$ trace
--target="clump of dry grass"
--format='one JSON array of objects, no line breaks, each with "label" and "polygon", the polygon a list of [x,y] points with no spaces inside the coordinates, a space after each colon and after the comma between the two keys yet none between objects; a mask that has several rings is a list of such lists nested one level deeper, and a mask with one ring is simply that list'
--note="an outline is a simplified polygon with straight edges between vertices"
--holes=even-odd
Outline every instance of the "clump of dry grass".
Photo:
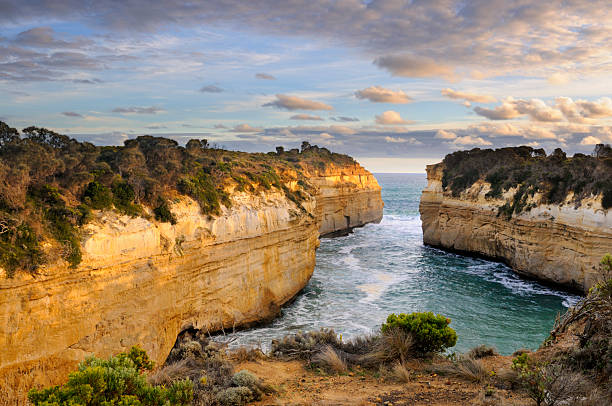
[{"label": "clump of dry grass", "polygon": [[232,360],[236,362],[256,361],[261,360],[267,358],[260,348],[249,348],[242,346],[237,349],[233,350],[229,355]]},{"label": "clump of dry grass", "polygon": [[499,354],[495,348],[491,346],[484,345],[480,345],[473,348],[466,353],[466,356],[475,359],[479,359],[494,356],[498,356]]},{"label": "clump of dry grass", "polygon": [[503,368],[497,371],[495,375],[495,380],[496,386],[507,389],[517,389],[520,385],[520,378],[518,373],[515,369]]},{"label": "clump of dry grass", "polygon": [[319,331],[291,335],[272,342],[271,354],[282,359],[299,359],[306,360],[315,366],[320,366],[329,370],[327,359],[334,356],[339,357],[348,369],[358,365],[375,369],[384,364],[391,364],[398,361],[403,363],[413,357],[414,340],[411,334],[401,329],[391,329],[383,334],[361,336],[344,343],[332,329],[323,329]]},{"label": "clump of dry grass", "polygon": [[174,363],[168,364],[152,373],[146,379],[153,385],[170,385],[173,381],[181,379],[189,375],[191,370],[188,360],[184,359]]},{"label": "clump of dry grass", "polygon": [[396,362],[392,367],[390,373],[393,379],[399,382],[403,383],[407,383],[412,381],[415,379],[415,375],[403,364],[400,362]]},{"label": "clump of dry grass", "polygon": [[370,345],[370,350],[362,356],[361,363],[367,366],[373,366],[393,362],[398,360],[403,363],[412,357],[412,352],[414,344],[413,336],[401,329],[392,329],[373,340]]},{"label": "clump of dry grass", "polygon": [[437,363],[427,366],[426,368],[429,372],[433,372],[442,375],[454,376],[455,377],[479,383],[484,381],[489,377],[489,373],[481,360],[476,359],[466,356],[461,356],[455,361],[451,361],[443,363]]},{"label": "clump of dry grass", "polygon": [[528,349],[523,348],[515,351],[512,355],[514,357],[516,357],[526,353],[531,353],[532,351]]},{"label": "clump of dry grass", "polygon": [[348,368],[346,362],[332,346],[328,345],[321,351],[314,356],[312,360],[312,364],[320,365],[329,371],[337,373],[342,373],[346,372]]}]

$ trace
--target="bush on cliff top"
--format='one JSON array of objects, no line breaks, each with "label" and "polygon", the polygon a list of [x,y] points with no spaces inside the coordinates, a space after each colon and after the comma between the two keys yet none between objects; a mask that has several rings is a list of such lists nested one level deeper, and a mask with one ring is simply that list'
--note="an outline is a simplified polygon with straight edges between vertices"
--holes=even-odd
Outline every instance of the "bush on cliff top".
[{"label": "bush on cliff top", "polygon": [[34,389],[29,392],[28,398],[34,406],[53,406],[76,405],[101,406],[119,405],[128,406],[165,406],[169,405],[186,406],[190,404],[193,398],[193,383],[187,379],[172,382],[168,387],[160,386],[153,386],[147,382],[146,376],[143,372],[152,369],[152,363],[144,351],[138,347],[134,347],[127,353],[123,353],[105,360],[91,357],[79,364],[78,370],[70,374],[66,384],[39,390]]},{"label": "bush on cliff top", "polygon": [[405,314],[402,313],[398,315],[392,314],[388,316],[386,323],[382,324],[382,333],[388,333],[395,329],[402,330],[409,334],[413,337],[413,349],[419,354],[424,354],[440,352],[455,345],[457,340],[457,334],[449,325],[451,320],[441,315],[437,315],[431,312]]},{"label": "bush on cliff top", "polygon": [[[306,143],[299,149],[267,153],[243,153],[210,147],[206,140],[190,140],[186,147],[179,146],[176,141],[160,137],[142,136],[125,141],[123,146],[96,146],[87,142],[79,142],[66,136],[43,128],[29,127],[20,132],[0,121],[0,259],[0,265],[10,277],[18,269],[33,272],[48,258],[63,258],[72,266],[78,265],[81,259],[79,227],[91,218],[91,210],[114,210],[130,216],[155,216],[159,221],[176,222],[169,203],[179,194],[189,195],[199,203],[202,213],[212,215],[220,214],[222,204],[228,208],[231,203],[228,192],[232,187],[239,191],[253,192],[276,189],[300,207],[302,202],[313,189],[304,174],[305,170],[324,169],[330,165],[353,165],[352,158]],[[297,182],[301,190],[294,191],[284,186],[290,182]],[[41,247],[43,242],[47,243],[44,254]]]},{"label": "bush on cliff top", "polygon": [[593,195],[601,195],[604,209],[612,208],[612,159],[607,152],[611,147],[599,144],[592,156],[577,153],[570,159],[561,149],[557,149],[548,157],[543,149],[535,149],[526,146],[495,149],[497,150],[476,148],[468,151],[458,151],[448,155],[444,159],[442,186],[450,190],[453,196],[458,196],[480,179],[485,180],[492,185],[486,196],[490,198],[501,198],[503,192],[517,187],[521,195],[500,208],[500,213],[510,216],[514,213],[519,213],[527,208],[526,199],[536,193],[542,193],[545,203],[557,204],[563,202],[569,194],[573,192],[573,200],[577,205],[583,198]]}]

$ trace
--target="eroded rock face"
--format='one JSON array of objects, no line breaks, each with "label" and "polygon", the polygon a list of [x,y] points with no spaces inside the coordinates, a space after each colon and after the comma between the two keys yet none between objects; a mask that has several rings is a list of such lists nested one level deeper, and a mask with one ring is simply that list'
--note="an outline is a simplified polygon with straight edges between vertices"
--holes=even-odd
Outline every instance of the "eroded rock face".
[{"label": "eroded rock face", "polygon": [[319,230],[322,237],[345,233],[356,227],[373,222],[381,222],[383,211],[383,203],[380,192],[381,188],[373,175],[356,163],[354,166],[340,168],[331,166],[324,171],[320,171],[310,174],[310,181],[318,187],[316,211],[320,224]]},{"label": "eroded rock face", "polygon": [[45,268],[35,277],[20,272],[12,279],[0,278],[0,363],[0,375],[35,366],[55,371],[64,379],[75,364],[91,354],[103,357],[125,350],[136,344],[141,345],[158,364],[164,361],[180,332],[189,327],[213,331],[263,320],[276,315],[280,306],[300,291],[311,277],[315,264],[315,251],[319,244],[319,229],[326,233],[345,226],[332,220],[348,214],[351,228],[382,217],[380,188],[371,174],[358,166],[346,169],[336,168],[337,172],[329,171],[312,182],[319,187],[318,194],[298,207],[281,193],[252,194],[234,193],[231,209],[224,208],[222,215],[215,217],[201,215],[198,203],[183,197],[171,207],[178,220],[176,225],[104,212],[84,228],[83,261],[76,269],[56,265]]},{"label": "eroded rock face", "polygon": [[[506,200],[484,198],[491,185],[480,181],[456,198],[443,191],[442,185],[443,165],[437,164],[427,166],[428,186],[423,190],[420,206],[424,243],[438,247],[481,255],[506,262],[518,272],[527,276],[585,291],[595,283],[599,274],[599,262],[606,253],[612,251],[612,212],[601,209],[600,198],[585,199],[578,208],[568,200],[562,205],[538,204],[539,198],[537,194],[529,201],[537,206],[509,219],[498,215],[498,209]],[[514,191],[510,190],[504,195],[504,199],[511,199]]]}]

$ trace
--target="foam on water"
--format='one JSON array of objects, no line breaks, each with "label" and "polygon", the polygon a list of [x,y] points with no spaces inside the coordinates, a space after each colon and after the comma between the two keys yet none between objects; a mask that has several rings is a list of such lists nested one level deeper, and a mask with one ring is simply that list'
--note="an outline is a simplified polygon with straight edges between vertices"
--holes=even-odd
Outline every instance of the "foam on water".
[{"label": "foam on water", "polygon": [[266,350],[271,340],[287,334],[330,326],[347,338],[377,330],[390,312],[434,311],[450,317],[459,337],[456,349],[462,351],[482,343],[494,345],[503,353],[511,353],[519,348],[537,348],[547,336],[557,314],[576,302],[578,297],[519,277],[503,264],[450,253],[423,245],[418,203],[420,192],[426,183],[425,175],[377,175],[385,202],[385,214],[380,224],[370,224],[358,229],[350,236],[322,240],[317,255],[317,263],[314,275],[308,285],[294,301],[283,309],[281,316],[268,325],[235,333],[237,339],[232,345],[259,345]]}]

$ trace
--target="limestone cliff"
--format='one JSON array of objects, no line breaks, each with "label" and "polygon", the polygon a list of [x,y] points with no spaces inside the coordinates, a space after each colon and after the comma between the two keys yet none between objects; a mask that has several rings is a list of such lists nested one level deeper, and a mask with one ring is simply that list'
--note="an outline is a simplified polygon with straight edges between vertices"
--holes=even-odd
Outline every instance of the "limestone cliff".
[{"label": "limestone cliff", "polygon": [[516,189],[507,190],[500,198],[485,197],[491,185],[481,179],[455,198],[450,191],[443,188],[442,183],[444,164],[427,165],[428,186],[423,190],[420,205],[424,244],[480,255],[505,262],[519,273],[529,277],[586,291],[593,285],[598,276],[599,262],[605,253],[612,251],[612,212],[601,208],[601,197],[584,198],[579,205],[572,203],[570,195],[562,204],[544,204],[537,193],[528,200],[529,209],[508,218],[499,214],[499,207],[514,197]]},{"label": "limestone cliff", "polygon": [[185,196],[176,199],[171,208],[178,221],[175,225],[139,217],[124,216],[108,211],[95,212],[95,219],[83,228],[83,260],[75,270],[65,263],[42,267],[37,274],[19,273],[12,279],[0,278],[0,375],[37,368],[62,372],[56,376],[63,376],[89,353],[104,357],[125,350],[135,344],[141,345],[157,363],[163,362],[181,330],[192,327],[211,331],[260,321],[277,314],[279,307],[290,299],[306,285],[314,269],[319,233],[326,234],[378,220],[383,216],[380,188],[372,175],[355,163],[347,167],[331,167],[321,172],[312,171],[312,194],[299,205],[280,191],[236,192],[231,194],[231,208],[223,207],[220,215],[202,215],[199,204]]},{"label": "limestone cliff", "polygon": [[320,224],[319,231],[322,237],[348,233],[352,228],[361,226],[367,223],[378,222],[382,219],[383,204],[380,193],[381,189],[373,175],[358,164],[349,166],[339,167],[332,165],[321,171],[313,171],[309,178],[312,183],[318,187],[317,197],[316,214]]}]

